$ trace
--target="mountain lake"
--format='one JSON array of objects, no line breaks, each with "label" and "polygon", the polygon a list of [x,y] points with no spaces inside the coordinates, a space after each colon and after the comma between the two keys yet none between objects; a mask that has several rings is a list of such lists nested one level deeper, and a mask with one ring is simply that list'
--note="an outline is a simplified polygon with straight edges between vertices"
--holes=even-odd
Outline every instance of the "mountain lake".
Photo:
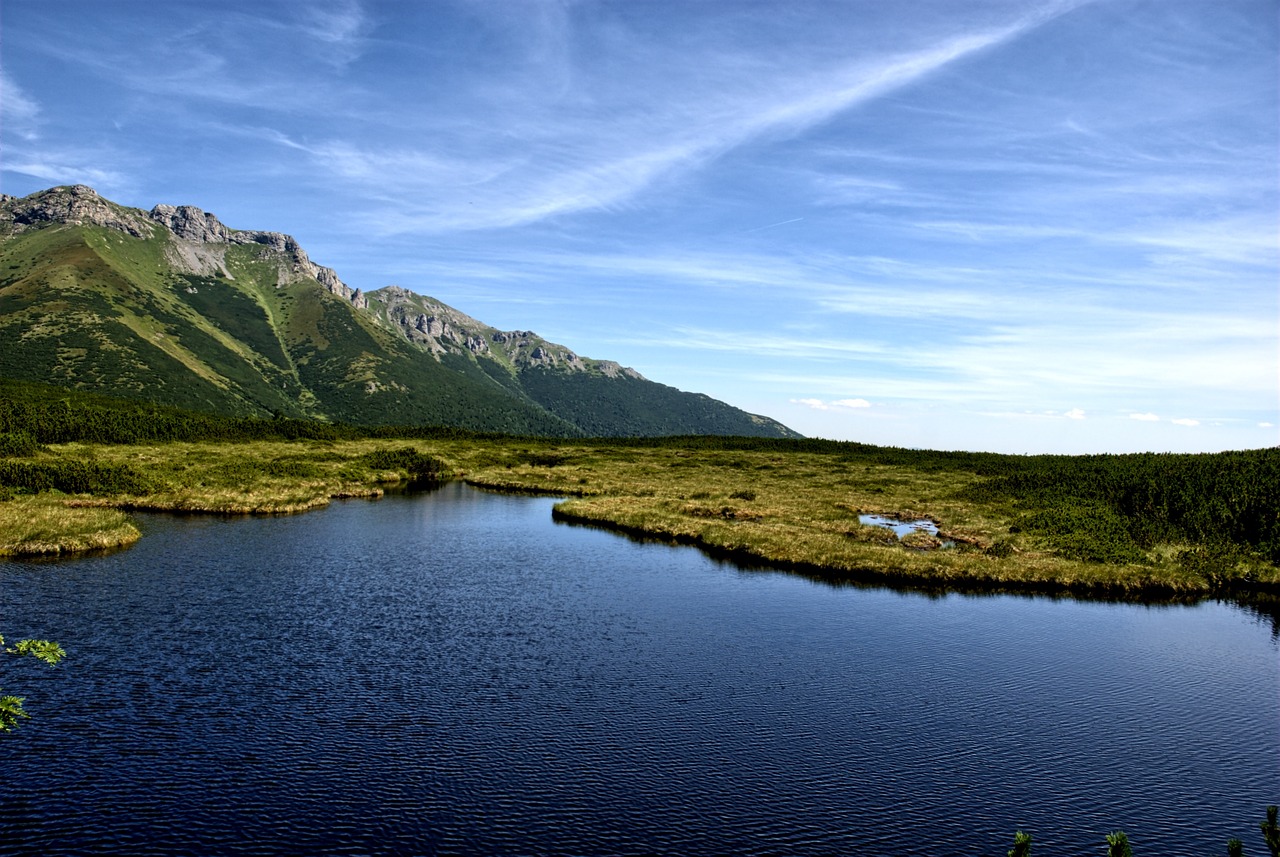
[{"label": "mountain lake", "polygon": [[700,552],[552,522],[553,499],[503,495],[452,483],[430,492],[347,501],[302,516],[234,518],[139,515],[143,541],[120,553],[54,561],[0,563],[0,628],[10,643],[27,635],[56,639],[69,653],[57,668],[6,659],[1,687],[25,698],[32,719],[0,739],[0,854],[254,855],[295,854],[733,854],[1004,855],[1019,828],[1033,834],[1036,855],[1105,854],[1105,834],[1123,828],[1139,857],[1224,854],[1227,838],[1241,837],[1249,855],[1265,853],[1258,827],[1268,803],[1280,802],[1280,644],[1272,620],[1236,604],[1156,605],[1001,595],[932,595],[832,583],[720,562]]}]

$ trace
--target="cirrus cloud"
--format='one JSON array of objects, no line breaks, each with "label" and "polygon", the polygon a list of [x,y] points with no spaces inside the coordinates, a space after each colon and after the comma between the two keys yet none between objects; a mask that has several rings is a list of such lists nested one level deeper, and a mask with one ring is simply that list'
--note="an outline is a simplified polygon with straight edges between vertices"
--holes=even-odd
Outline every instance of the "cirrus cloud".
[{"label": "cirrus cloud", "polygon": [[861,398],[853,398],[834,400],[829,402],[815,398],[790,399],[792,404],[800,404],[816,410],[826,411],[837,410],[854,410],[870,408],[872,404],[868,400]]}]

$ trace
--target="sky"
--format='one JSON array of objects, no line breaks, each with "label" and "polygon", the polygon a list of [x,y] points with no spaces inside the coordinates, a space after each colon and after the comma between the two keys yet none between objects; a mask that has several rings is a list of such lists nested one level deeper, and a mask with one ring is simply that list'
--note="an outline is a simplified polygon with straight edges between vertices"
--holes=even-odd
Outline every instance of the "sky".
[{"label": "sky", "polygon": [[904,447],[1028,453],[1215,451],[1280,445],[1280,4],[1275,0],[583,0],[331,0],[267,2],[4,0],[0,5],[0,192],[17,196],[78,182],[123,205],[195,204],[234,228],[286,232],[352,287],[406,286],[501,329],[530,329],[587,357],[616,360],[663,384],[707,394],[812,436]]}]

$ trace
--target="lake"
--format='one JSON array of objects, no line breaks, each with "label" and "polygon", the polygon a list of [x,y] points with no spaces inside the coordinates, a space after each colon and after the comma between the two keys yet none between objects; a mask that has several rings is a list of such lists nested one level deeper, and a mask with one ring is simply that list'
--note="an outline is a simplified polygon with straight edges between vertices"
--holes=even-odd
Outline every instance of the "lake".
[{"label": "lake", "polygon": [[432,492],[337,504],[292,518],[138,516],[144,540],[119,554],[51,562],[0,563],[0,633],[57,639],[70,654],[58,668],[3,660],[3,691],[25,696],[33,719],[0,739],[0,854],[752,854],[1005,855],[1018,828],[1034,834],[1036,855],[1105,854],[1105,833],[1124,828],[1138,857],[1224,854],[1228,837],[1242,837],[1249,855],[1266,853],[1257,829],[1267,804],[1280,802],[1280,647],[1270,622],[1236,605],[1150,606],[1011,596],[924,595],[827,583],[719,562],[691,548],[641,542],[551,521],[552,499],[492,494],[454,483]]}]

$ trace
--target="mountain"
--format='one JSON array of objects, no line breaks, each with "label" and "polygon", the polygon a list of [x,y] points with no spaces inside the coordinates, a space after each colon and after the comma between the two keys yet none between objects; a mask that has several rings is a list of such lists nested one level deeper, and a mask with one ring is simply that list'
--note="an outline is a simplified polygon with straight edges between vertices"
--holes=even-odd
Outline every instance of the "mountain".
[{"label": "mountain", "polygon": [[615,362],[585,358],[530,331],[500,331],[433,299],[393,285],[366,294],[345,284],[332,269],[316,265],[292,237],[280,233],[229,229],[213,215],[191,206],[156,205],[150,212],[114,204],[86,186],[57,187],[22,198],[0,195],[0,377],[36,381],[234,415],[278,415],[366,424],[436,424],[486,431],[561,436],[628,436],[694,434],[790,437],[800,436],[772,419],[747,413],[709,397],[658,384]]}]

